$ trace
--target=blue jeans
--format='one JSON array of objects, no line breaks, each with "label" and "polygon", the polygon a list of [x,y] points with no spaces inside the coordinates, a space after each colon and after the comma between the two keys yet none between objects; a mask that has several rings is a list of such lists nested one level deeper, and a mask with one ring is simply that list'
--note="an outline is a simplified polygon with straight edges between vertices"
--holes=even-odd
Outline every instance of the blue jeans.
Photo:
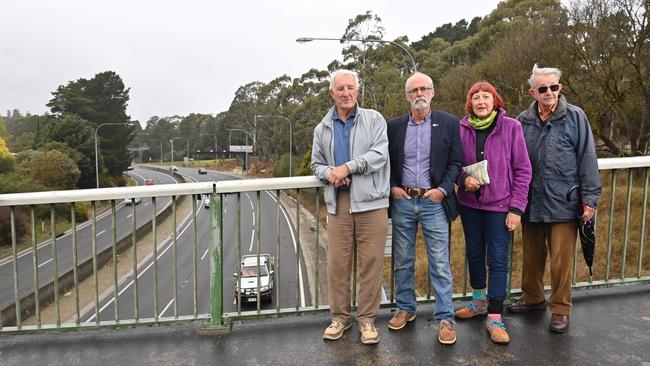
[{"label": "blue jeans", "polygon": [[416,309],[416,298],[414,288],[414,271],[416,234],[419,222],[422,228],[428,255],[428,274],[434,290],[435,302],[435,310],[433,316],[435,320],[447,320],[453,322],[454,316],[454,311],[452,303],[452,277],[449,260],[449,222],[442,204],[434,203],[429,199],[421,197],[411,197],[410,201],[404,198],[391,201],[393,251],[395,266],[394,271],[396,291],[396,303],[399,309],[414,313]]},{"label": "blue jeans", "polygon": [[509,246],[511,235],[505,224],[507,213],[481,210],[459,205],[461,219],[466,241],[466,254],[470,277],[470,284],[473,289],[486,289],[486,255],[487,259],[488,275],[487,282],[489,283],[488,294],[488,299],[501,300],[505,299],[508,267]]}]

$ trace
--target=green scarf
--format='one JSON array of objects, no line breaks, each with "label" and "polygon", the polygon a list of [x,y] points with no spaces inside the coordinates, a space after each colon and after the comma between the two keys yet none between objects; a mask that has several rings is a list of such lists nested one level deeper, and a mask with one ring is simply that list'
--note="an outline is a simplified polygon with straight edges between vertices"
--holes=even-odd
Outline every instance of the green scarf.
[{"label": "green scarf", "polygon": [[468,119],[470,124],[474,129],[479,130],[484,130],[490,127],[494,120],[497,115],[497,111],[495,109],[488,117],[484,119],[480,119],[474,115],[470,115]]}]

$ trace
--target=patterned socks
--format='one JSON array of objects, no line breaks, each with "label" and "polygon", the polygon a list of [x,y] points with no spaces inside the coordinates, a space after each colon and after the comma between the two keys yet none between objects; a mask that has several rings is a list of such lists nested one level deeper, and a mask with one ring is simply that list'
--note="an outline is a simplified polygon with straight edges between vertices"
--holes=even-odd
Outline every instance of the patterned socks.
[{"label": "patterned socks", "polygon": [[486,291],[485,289],[482,289],[478,290],[473,290],[472,293],[472,299],[477,302],[480,301],[485,301],[486,299]]}]

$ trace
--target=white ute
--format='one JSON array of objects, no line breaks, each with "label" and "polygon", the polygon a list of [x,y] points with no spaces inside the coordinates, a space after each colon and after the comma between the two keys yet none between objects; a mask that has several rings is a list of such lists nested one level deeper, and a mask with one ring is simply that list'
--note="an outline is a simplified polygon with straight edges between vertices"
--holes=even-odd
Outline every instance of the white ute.
[{"label": "white ute", "polygon": [[[239,292],[239,283],[241,279],[241,302],[257,302],[257,294],[258,262],[257,255],[244,255],[241,259],[240,272],[241,278],[238,278],[238,273],[232,273],[236,279],[235,290],[235,298],[237,298]],[[274,283],[273,257],[268,254],[260,254],[259,260],[260,298],[263,301],[271,302]]]}]

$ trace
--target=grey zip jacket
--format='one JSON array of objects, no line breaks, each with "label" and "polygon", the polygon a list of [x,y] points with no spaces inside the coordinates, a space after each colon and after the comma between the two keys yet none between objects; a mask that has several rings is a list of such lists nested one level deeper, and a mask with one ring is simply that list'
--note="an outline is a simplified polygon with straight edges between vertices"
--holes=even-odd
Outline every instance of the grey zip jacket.
[{"label": "grey zip jacket", "polygon": [[[345,163],[350,173],[351,182],[350,187],[350,197],[351,213],[363,212],[389,207],[390,175],[390,166],[388,154],[387,123],[381,114],[374,110],[357,107],[355,118],[351,123],[349,154],[351,160]],[[337,214],[336,199],[337,189],[326,179],[335,163],[334,157],[333,120],[334,107],[332,107],[314,130],[311,163],[311,167],[315,176],[325,184],[324,193],[324,199],[329,214]]]}]

